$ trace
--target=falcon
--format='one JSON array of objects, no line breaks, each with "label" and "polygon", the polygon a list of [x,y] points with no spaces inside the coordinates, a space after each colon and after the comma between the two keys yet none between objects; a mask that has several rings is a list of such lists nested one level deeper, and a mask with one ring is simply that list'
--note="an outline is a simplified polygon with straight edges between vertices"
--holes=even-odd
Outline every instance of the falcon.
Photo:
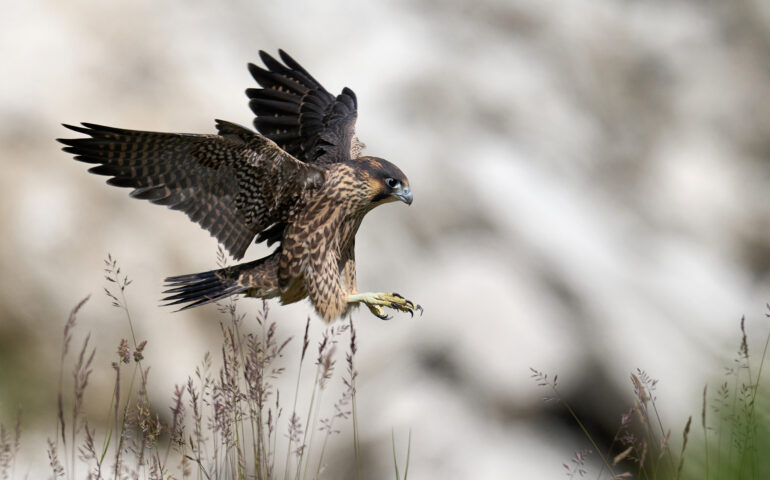
[{"label": "falcon", "polygon": [[355,236],[365,215],[379,205],[400,200],[410,206],[413,198],[408,178],[397,166],[381,158],[361,155],[364,144],[356,138],[357,98],[347,86],[335,97],[283,50],[279,50],[280,61],[261,50],[259,54],[265,68],[249,63],[249,72],[261,88],[246,89],[257,132],[223,120],[216,120],[217,134],[182,134],[131,130],[88,123],[63,126],[86,137],[58,140],[77,161],[95,164],[88,172],[109,177],[107,184],[133,189],[130,196],[184,212],[219,241],[236,261],[242,259],[252,241],[278,247],[267,257],[221,269],[166,278],[166,305],[181,305],[180,311],[237,295],[260,298],[278,298],[285,305],[308,298],[323,321],[330,322],[347,314],[361,302],[377,317],[388,320],[385,308],[411,313],[423,311],[419,305],[394,292],[359,292],[356,283]]}]

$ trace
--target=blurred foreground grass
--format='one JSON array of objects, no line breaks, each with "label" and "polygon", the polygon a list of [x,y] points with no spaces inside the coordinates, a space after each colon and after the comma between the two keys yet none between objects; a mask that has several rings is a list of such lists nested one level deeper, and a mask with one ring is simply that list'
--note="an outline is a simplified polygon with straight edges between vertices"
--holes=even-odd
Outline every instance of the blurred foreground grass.
[{"label": "blurred foreground grass", "polygon": [[[266,301],[254,321],[245,322],[234,299],[220,306],[219,325],[223,336],[218,360],[208,354],[198,366],[190,365],[191,375],[169,392],[172,404],[158,410],[147,390],[151,370],[142,357],[147,341],[135,337],[131,314],[124,293],[131,282],[110,256],[105,260],[106,294],[125,318],[130,334],[118,343],[111,367],[115,378],[106,421],[93,426],[84,413],[90,374],[99,366],[93,364],[95,349],[88,334],[77,332],[78,313],[89,297],[77,304],[64,324],[58,389],[56,421],[48,435],[47,453],[53,478],[125,479],[222,478],[324,478],[330,438],[340,434],[343,421],[352,423],[350,444],[352,464],[342,469],[346,478],[369,478],[360,460],[356,393],[356,332],[352,320],[329,325],[315,348],[310,348],[308,317],[297,366],[294,396],[279,393],[275,381],[287,372],[279,361],[292,338],[278,338],[275,322],[269,321]],[[545,400],[563,404],[592,446],[578,451],[564,465],[566,477],[665,479],[770,479],[770,391],[761,383],[770,339],[770,327],[762,351],[750,353],[745,319],[741,320],[738,352],[720,379],[704,387],[702,405],[696,405],[682,432],[673,432],[662,423],[657,401],[659,383],[641,368],[630,375],[635,401],[621,417],[616,434],[609,445],[600,446],[559,391],[558,378],[533,369],[532,376],[542,386],[551,390]],[[15,463],[20,447],[23,425],[19,418],[0,424],[0,479],[25,478],[26,472],[17,471]],[[315,356],[313,385],[300,384],[303,367]],[[330,397],[327,388],[332,381],[342,382],[342,394]],[[393,442],[394,477],[401,479],[395,438]],[[403,478],[407,478],[411,441],[410,435]],[[343,368],[337,364],[337,352],[344,351]]]},{"label": "blurred foreground grass", "polygon": [[[74,307],[64,326],[60,358],[60,369],[56,402],[57,419],[48,433],[47,452],[53,478],[90,479],[254,478],[319,478],[325,470],[327,447],[332,436],[339,435],[341,422],[353,421],[352,447],[356,461],[350,466],[351,476],[358,478],[358,441],[355,398],[357,373],[355,368],[356,334],[352,320],[333,324],[324,331],[316,349],[310,348],[308,317],[298,365],[296,386],[293,396],[279,393],[275,381],[286,372],[278,361],[293,338],[278,338],[276,323],[269,320],[266,301],[254,322],[245,322],[245,315],[238,312],[235,299],[219,306],[222,337],[219,360],[207,354],[198,366],[190,365],[191,375],[169,392],[172,403],[163,409],[163,401],[151,400],[148,387],[152,379],[143,354],[148,341],[136,337],[125,290],[132,283],[110,255],[105,261],[106,295],[126,319],[129,335],[118,343],[110,366],[94,365],[95,350],[89,333],[78,332],[78,312],[90,300],[87,296]],[[26,477],[27,473],[16,471],[15,460],[20,448],[23,426],[18,416],[16,422],[3,422],[0,431],[0,479]],[[85,413],[85,402],[103,401],[89,399],[89,378],[95,369],[107,368],[113,371],[114,383],[108,405],[97,406],[97,410],[107,410],[106,420],[92,424]],[[315,354],[313,386],[299,383],[303,367]],[[332,381],[341,381],[344,387],[340,396],[330,397],[326,393]],[[345,353],[344,368],[336,362],[339,350]]]},{"label": "blurred foreground grass", "polygon": [[[568,462],[563,464],[567,477],[660,479],[725,480],[754,480],[770,478],[770,392],[761,382],[770,343],[770,328],[766,325],[767,335],[763,349],[757,358],[749,354],[745,317],[740,322],[740,345],[731,366],[725,367],[724,378],[717,382],[717,387],[704,386],[702,402],[695,417],[688,417],[683,432],[673,432],[663,424],[657,403],[658,382],[642,369],[630,374],[634,395],[634,403],[621,417],[617,431],[609,446],[600,446],[559,390],[558,378],[533,369],[531,375],[540,386],[550,389],[552,393],[544,397],[545,401],[561,403],[582,431],[592,448],[578,450]],[[589,468],[589,459],[595,455],[600,459],[598,475]]]}]

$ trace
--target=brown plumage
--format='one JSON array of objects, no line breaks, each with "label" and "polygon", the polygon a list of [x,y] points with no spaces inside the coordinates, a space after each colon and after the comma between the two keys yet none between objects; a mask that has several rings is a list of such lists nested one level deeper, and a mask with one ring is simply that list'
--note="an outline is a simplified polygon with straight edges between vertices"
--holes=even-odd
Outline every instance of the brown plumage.
[{"label": "brown plumage", "polygon": [[132,189],[131,196],[182,211],[217,238],[237,261],[253,241],[279,244],[275,251],[266,257],[224,269],[167,278],[166,302],[186,309],[238,294],[262,298],[278,297],[285,305],[308,297],[318,313],[326,322],[336,319],[358,303],[365,303],[376,316],[386,318],[382,306],[412,313],[421,307],[394,293],[359,293],[356,284],[354,248],[355,235],[365,214],[378,205],[399,199],[411,205],[412,197],[408,180],[398,167],[382,159],[359,155],[363,145],[353,133],[358,108],[355,94],[346,87],[337,98],[327,92],[309,73],[283,51],[279,51],[282,63],[264,52],[259,53],[267,69],[248,65],[253,77],[264,88],[247,90],[258,133],[232,123],[216,120],[217,135],[178,134],[135,131],[84,123],[80,126],[65,126],[88,137],[59,140],[76,160],[96,164],[89,172],[112,177],[106,183]]}]

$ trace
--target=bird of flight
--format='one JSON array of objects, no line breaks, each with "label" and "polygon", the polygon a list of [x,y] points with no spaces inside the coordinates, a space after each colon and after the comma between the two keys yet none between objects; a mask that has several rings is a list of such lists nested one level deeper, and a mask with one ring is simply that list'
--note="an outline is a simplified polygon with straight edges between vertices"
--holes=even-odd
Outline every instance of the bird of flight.
[{"label": "bird of flight", "polygon": [[278,298],[285,305],[308,297],[320,317],[328,323],[350,312],[351,308],[363,302],[378,318],[389,319],[383,307],[413,313],[422,307],[396,293],[362,293],[357,290],[354,249],[356,233],[364,216],[375,207],[395,200],[411,205],[413,196],[406,175],[397,167],[384,159],[361,155],[363,145],[354,134],[358,103],[354,92],[345,87],[335,98],[286,52],[279,50],[280,61],[260,50],[265,69],[249,63],[249,71],[260,87],[246,90],[251,110],[256,114],[254,124],[259,133],[224,120],[216,120],[217,134],[180,134],[130,130],[87,123],[63,126],[88,137],[58,140],[77,161],[95,164],[88,172],[111,177],[107,184],[132,188],[131,196],[182,211],[211,234],[239,261],[253,240],[279,245],[268,257],[222,269],[167,278],[166,303],[187,309],[239,294],[260,298]]}]

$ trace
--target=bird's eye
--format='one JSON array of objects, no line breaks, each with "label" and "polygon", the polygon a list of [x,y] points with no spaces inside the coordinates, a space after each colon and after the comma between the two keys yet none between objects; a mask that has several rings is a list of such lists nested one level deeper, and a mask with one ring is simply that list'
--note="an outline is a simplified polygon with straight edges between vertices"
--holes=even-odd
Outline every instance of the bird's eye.
[{"label": "bird's eye", "polygon": [[386,181],[387,186],[390,188],[396,188],[399,186],[400,182],[397,180],[393,178],[387,178]]}]

